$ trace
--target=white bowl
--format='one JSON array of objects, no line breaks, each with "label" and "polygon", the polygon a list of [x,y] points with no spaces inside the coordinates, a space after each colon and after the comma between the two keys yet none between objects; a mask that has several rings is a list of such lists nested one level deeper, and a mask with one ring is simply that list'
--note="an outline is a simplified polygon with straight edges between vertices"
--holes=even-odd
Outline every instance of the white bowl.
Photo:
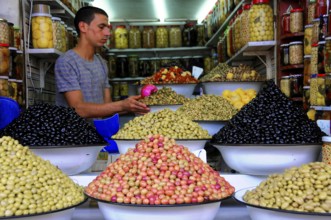
[{"label": "white bowl", "polygon": [[171,109],[169,110],[176,111],[180,106],[181,108],[182,104],[178,104],[174,105],[148,105],[149,109],[150,107],[150,112],[154,112],[162,110],[166,108]]},{"label": "white bowl", "polygon": [[220,151],[225,162],[229,167],[243,174],[254,175],[269,175],[273,173],[282,173],[286,169],[295,166],[300,166],[300,165],[315,161],[318,159],[321,149],[321,145],[317,144],[312,144],[296,145],[292,144],[286,145],[225,145],[210,143]]},{"label": "white bowl", "polygon": [[[154,84],[159,90],[163,88],[164,87],[169,87],[178,94],[184,95],[185,97],[189,98],[193,97],[193,93],[194,89],[197,84],[193,83],[188,83],[186,84]],[[138,88],[138,94],[140,94],[141,90],[141,88],[145,85],[140,85]]]},{"label": "white bowl", "polygon": [[247,82],[204,82],[202,83],[205,93],[207,94],[222,95],[222,92],[225,90],[231,90],[231,91],[241,88],[245,90],[248,89],[254,89],[257,93],[260,90],[263,83],[264,82],[258,81],[249,81]]},{"label": "white bowl", "polygon": [[252,220],[330,220],[331,218],[331,213],[313,213],[294,211],[284,210],[272,208],[263,207],[250,204],[246,203],[243,199],[243,197],[246,191],[249,190],[253,189],[254,187],[252,188],[248,188],[242,189],[237,191],[234,196],[233,196],[236,201],[242,204],[246,205],[249,214]]},{"label": "white bowl", "polygon": [[198,123],[202,128],[208,131],[209,135],[211,135],[211,136],[215,134],[222,128],[227,124],[227,121],[208,121],[198,120],[194,120],[194,122]]},{"label": "white bowl", "polygon": [[30,150],[34,152],[37,155],[44,159],[49,161],[63,171],[66,175],[75,175],[87,170],[93,165],[97,158],[99,153],[106,145],[79,145],[81,146],[75,145],[77,146],[41,146],[43,147],[35,146],[30,146]]}]

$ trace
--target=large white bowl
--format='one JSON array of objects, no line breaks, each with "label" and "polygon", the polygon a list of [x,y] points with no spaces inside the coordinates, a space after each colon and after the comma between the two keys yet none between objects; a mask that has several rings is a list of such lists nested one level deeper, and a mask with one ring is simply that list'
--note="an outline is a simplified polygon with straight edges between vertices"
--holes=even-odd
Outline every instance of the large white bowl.
[{"label": "large white bowl", "polygon": [[300,165],[315,161],[318,159],[321,150],[321,146],[320,144],[288,145],[225,145],[210,143],[220,151],[224,160],[229,167],[243,174],[254,175],[269,175],[273,173],[282,173],[286,169],[295,166],[300,166]]},{"label": "large white bowl", "polygon": [[194,122],[196,122],[204,129],[208,131],[209,135],[211,135],[211,136],[218,132],[218,131],[226,125],[227,121],[208,121],[198,120],[194,120]]},{"label": "large white bowl", "polygon": [[182,104],[177,104],[175,105],[148,105],[149,109],[150,107],[150,112],[156,112],[164,109],[167,108],[173,111],[176,111],[180,106],[181,108]]},{"label": "large white bowl", "polygon": [[[193,97],[193,93],[194,89],[197,84],[192,83],[189,83],[185,84],[155,84],[155,85],[158,89],[162,89],[164,87],[169,87],[178,94],[184,95],[185,97],[189,98]],[[140,94],[141,90],[141,88],[145,85],[140,85],[138,88],[138,94]]]},{"label": "large white bowl", "polygon": [[263,83],[264,82],[258,81],[251,81],[249,82],[204,82],[202,83],[205,93],[207,94],[222,95],[222,92],[225,90],[231,90],[231,91],[241,88],[245,90],[248,89],[254,89],[257,93],[260,90]]},{"label": "large white bowl", "polygon": [[78,145],[74,146],[44,146],[40,147],[34,146],[30,146],[30,150],[34,152],[37,155],[44,159],[49,161],[60,169],[68,175],[75,175],[87,170],[93,165],[97,158],[100,151],[105,145]]},{"label": "large white bowl", "polygon": [[252,220],[330,220],[331,218],[331,213],[313,213],[294,211],[284,210],[272,208],[263,207],[254,205],[247,203],[243,200],[243,197],[246,191],[249,190],[253,189],[254,187],[252,188],[247,188],[239,190],[233,196],[236,201],[242,204],[246,205],[247,209]]}]

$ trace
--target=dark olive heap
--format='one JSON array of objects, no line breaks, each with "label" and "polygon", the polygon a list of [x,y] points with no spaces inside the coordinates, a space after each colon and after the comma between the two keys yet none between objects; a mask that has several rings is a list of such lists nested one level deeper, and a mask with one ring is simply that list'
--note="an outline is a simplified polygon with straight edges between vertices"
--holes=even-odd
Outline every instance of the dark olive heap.
[{"label": "dark olive heap", "polygon": [[293,144],[322,143],[321,139],[324,134],[317,125],[316,122],[310,120],[307,116],[303,109],[298,106],[286,97],[275,84],[273,80],[270,80],[265,82],[262,88],[255,98],[245,106],[221,129],[212,138],[212,143],[225,144]]},{"label": "dark olive heap", "polygon": [[94,127],[88,123],[85,119],[81,117],[71,108],[57,106],[44,103],[38,103],[28,108],[17,118],[10,123],[10,124],[0,131],[0,137],[5,136],[10,136],[19,141],[22,145],[33,146],[59,146],[76,145],[99,144],[104,144],[105,142],[103,138],[98,133]]}]

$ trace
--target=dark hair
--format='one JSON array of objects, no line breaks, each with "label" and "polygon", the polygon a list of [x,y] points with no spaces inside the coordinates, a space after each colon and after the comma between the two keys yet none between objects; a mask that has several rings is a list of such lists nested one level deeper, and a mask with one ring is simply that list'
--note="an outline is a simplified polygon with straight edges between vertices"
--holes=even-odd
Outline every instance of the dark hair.
[{"label": "dark hair", "polygon": [[90,6],[87,6],[80,8],[77,12],[75,16],[74,21],[75,28],[79,37],[80,34],[79,25],[80,22],[84,22],[88,24],[94,19],[95,15],[96,14],[100,14],[104,15],[108,17],[107,13],[102,9],[96,7]]}]

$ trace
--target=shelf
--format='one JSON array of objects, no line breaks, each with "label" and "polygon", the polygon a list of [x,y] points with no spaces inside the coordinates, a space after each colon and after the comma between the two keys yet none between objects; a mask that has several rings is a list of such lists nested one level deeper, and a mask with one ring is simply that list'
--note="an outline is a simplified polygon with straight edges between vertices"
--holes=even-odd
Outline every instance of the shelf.
[{"label": "shelf", "polygon": [[58,57],[63,54],[62,52],[58,50],[53,48],[41,49],[31,49],[31,48],[27,50],[27,53],[39,58],[44,59],[54,59]]},{"label": "shelf", "polygon": [[299,69],[303,69],[304,67],[304,65],[302,64],[296,64],[298,65],[293,65],[281,66],[280,69],[281,71],[288,70]]},{"label": "shelf", "polygon": [[311,106],[309,107],[318,111],[331,111],[331,106]]},{"label": "shelf", "polygon": [[178,47],[174,48],[152,48],[148,49],[146,48],[128,49],[108,49],[109,52],[118,53],[131,53],[148,52],[164,52],[181,51],[196,51],[209,50],[209,48],[207,47]]},{"label": "shelf", "polygon": [[231,13],[226,19],[221,26],[217,31],[206,44],[206,46],[215,46],[217,43],[219,39],[219,37],[224,31],[228,25],[228,24],[230,21],[234,16],[237,12],[239,8],[241,8],[245,0],[242,0],[235,8]]},{"label": "shelf", "polygon": [[299,37],[303,37],[304,36],[304,32],[299,32],[297,33],[293,33],[285,34],[280,37],[281,39],[282,40],[290,38]]}]

